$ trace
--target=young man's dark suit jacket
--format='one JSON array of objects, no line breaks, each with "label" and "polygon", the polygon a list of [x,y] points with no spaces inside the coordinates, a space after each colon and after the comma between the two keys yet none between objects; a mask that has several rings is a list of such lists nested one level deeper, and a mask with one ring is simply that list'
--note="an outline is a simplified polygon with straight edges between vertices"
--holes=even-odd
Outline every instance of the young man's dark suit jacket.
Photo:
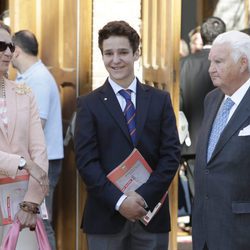
[{"label": "young man's dark suit jacket", "polygon": [[239,105],[222,133],[209,162],[206,162],[208,141],[213,121],[217,113],[217,111],[225,95],[219,89],[215,89],[206,97],[204,106],[205,112],[203,122],[197,147],[195,170],[195,194],[193,210],[193,250],[201,250],[206,240],[209,250],[250,250],[250,244],[249,230],[250,220],[250,139],[250,134],[243,136],[239,136],[240,131],[244,128],[250,125],[250,88]]},{"label": "young man's dark suit jacket", "polygon": [[181,61],[180,84],[180,108],[184,113],[188,121],[189,125],[189,131],[192,144],[189,147],[184,144],[182,148],[182,155],[189,157],[194,158],[196,150],[196,146],[198,138],[198,133],[202,122],[203,114],[203,105],[205,97],[210,91],[214,89],[214,86],[212,82],[208,71],[210,64],[208,56],[210,49],[203,49],[200,51],[183,58]]},{"label": "young man's dark suit jacket", "polygon": [[[109,234],[116,233],[122,230],[126,219],[119,214],[115,209],[115,205],[123,193],[107,180],[106,175],[118,165],[131,153],[134,148],[128,130],[124,116],[118,101],[112,88],[107,80],[104,85],[86,96],[80,97],[78,100],[75,136],[75,149],[77,166],[80,174],[86,184],[86,188],[88,193],[84,213],[82,226],[85,232],[89,234]],[[168,93],[143,84],[137,81],[136,106],[136,128],[137,138],[136,147],[141,153],[154,171],[146,184],[142,185],[137,191],[145,200],[151,210],[159,202],[164,193],[168,188],[178,168],[180,152],[178,135],[177,134],[175,116],[172,107],[170,97]],[[163,206],[155,217],[145,229],[151,232],[168,232],[170,229],[170,222],[167,199]]]}]

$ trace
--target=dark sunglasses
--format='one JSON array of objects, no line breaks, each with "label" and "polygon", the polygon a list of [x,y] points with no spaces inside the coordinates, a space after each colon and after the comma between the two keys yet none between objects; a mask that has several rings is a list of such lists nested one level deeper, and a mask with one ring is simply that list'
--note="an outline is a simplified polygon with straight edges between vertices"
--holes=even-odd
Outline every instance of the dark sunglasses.
[{"label": "dark sunglasses", "polygon": [[0,52],[2,52],[6,50],[8,46],[12,54],[15,50],[15,45],[12,43],[8,43],[1,41],[0,42]]}]

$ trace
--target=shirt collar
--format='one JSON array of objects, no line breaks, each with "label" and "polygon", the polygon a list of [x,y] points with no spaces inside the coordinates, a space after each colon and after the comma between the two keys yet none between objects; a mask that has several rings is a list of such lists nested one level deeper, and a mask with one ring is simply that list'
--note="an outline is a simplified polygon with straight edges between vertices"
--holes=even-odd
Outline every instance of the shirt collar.
[{"label": "shirt collar", "polygon": [[20,80],[27,79],[33,72],[36,68],[40,66],[41,62],[42,63],[40,59],[38,61],[32,65],[23,73],[22,74],[18,73],[17,74],[17,79],[15,80]]},{"label": "shirt collar", "polygon": [[232,96],[229,96],[225,95],[225,100],[228,97],[230,97],[234,103],[238,106],[241,101],[245,95],[250,85],[250,77],[237,91],[236,90]]},{"label": "shirt collar", "polygon": [[212,45],[206,44],[208,45],[204,45],[203,48],[204,49],[211,49],[212,47]]},{"label": "shirt collar", "polygon": [[[120,90],[124,89],[124,88],[120,86],[120,85],[115,82],[109,77],[108,80],[112,88],[116,95],[117,95]],[[134,79],[128,87],[127,89],[131,90],[132,92],[136,94],[136,89],[137,83],[136,76]]]}]

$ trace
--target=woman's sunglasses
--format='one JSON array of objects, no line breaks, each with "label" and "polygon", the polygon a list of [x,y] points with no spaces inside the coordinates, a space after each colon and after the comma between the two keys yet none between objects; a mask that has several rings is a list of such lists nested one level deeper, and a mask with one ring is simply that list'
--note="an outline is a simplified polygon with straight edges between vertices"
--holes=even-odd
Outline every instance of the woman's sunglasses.
[{"label": "woman's sunglasses", "polygon": [[11,43],[7,43],[2,41],[0,41],[0,52],[2,52],[6,50],[8,46],[10,50],[12,53],[15,51],[15,45]]}]

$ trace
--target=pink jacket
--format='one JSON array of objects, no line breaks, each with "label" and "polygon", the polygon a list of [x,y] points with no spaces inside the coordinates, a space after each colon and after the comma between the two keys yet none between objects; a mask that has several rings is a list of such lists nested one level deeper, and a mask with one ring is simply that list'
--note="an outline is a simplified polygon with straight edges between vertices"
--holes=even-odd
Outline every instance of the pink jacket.
[{"label": "pink jacket", "polygon": [[[48,170],[48,162],[45,141],[44,135],[34,96],[29,88],[25,85],[18,85],[14,82],[6,79],[6,98],[7,106],[8,128],[7,134],[2,121],[0,118],[0,178],[7,177],[15,178],[18,175],[23,174],[23,172],[18,170],[18,166],[21,155],[27,160],[32,160],[43,169],[47,172]],[[44,195],[38,182],[34,178],[30,176],[28,188],[24,200],[40,204],[44,198]]]}]

